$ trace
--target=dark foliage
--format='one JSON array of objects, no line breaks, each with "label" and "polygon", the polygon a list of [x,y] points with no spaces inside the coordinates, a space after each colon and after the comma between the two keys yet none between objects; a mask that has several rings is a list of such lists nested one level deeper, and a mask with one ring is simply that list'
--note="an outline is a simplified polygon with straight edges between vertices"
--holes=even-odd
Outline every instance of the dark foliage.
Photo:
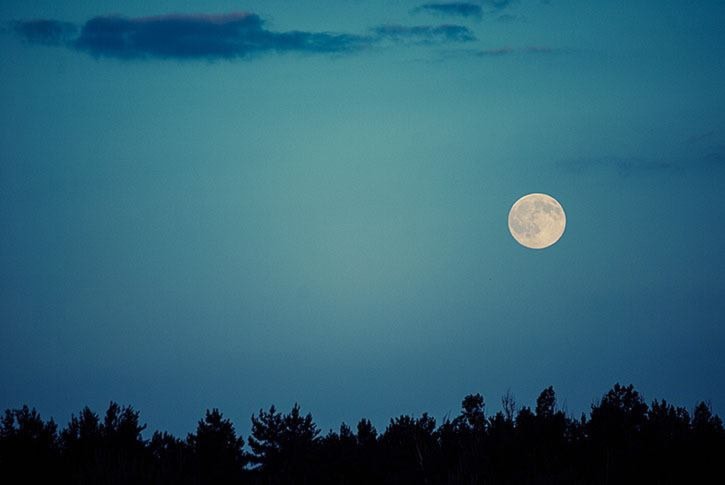
[{"label": "dark foliage", "polygon": [[637,483],[647,484],[712,483],[723,481],[722,461],[725,456],[725,433],[721,419],[702,401],[691,412],[662,400],[647,404],[633,386],[616,385],[592,406],[590,415],[575,420],[558,409],[554,388],[548,387],[539,395],[533,410],[526,406],[518,408],[510,392],[502,400],[502,411],[486,417],[484,396],[475,393],[464,398],[459,416],[444,418],[440,424],[425,412],[419,417],[404,415],[392,419],[380,435],[369,420],[361,419],[354,430],[344,422],[337,430],[321,435],[310,414],[303,415],[297,403],[286,415],[273,406],[251,417],[251,434],[245,441],[218,409],[208,410],[194,432],[183,441],[167,433],[154,432],[149,440],[144,440],[138,411],[112,402],[102,418],[86,407],[59,432],[53,420],[46,421],[32,408],[6,410],[0,424],[0,483],[125,484],[240,484],[263,485],[286,484],[403,484],[604,484]]}]

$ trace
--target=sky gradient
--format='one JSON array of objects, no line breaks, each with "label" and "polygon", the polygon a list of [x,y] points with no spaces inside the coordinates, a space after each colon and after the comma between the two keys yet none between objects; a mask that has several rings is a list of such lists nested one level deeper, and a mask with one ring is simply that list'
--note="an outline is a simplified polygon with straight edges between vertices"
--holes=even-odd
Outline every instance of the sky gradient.
[{"label": "sky gradient", "polygon": [[[710,400],[716,413],[725,413],[725,328],[725,206],[722,193],[725,182],[725,9],[724,3],[512,1],[460,2],[341,0],[318,2],[144,1],[80,3],[7,0],[0,7],[0,229],[0,409],[28,404],[63,424],[85,404],[101,411],[111,399],[136,406],[151,429],[190,432],[207,407],[219,407],[246,437],[250,414],[274,404],[286,410],[296,401],[325,429],[368,416],[379,429],[399,413],[455,414],[464,394],[482,392],[492,413],[508,388],[526,406],[549,384],[572,415],[582,412],[616,382],[633,383],[648,400],[661,397],[690,408],[699,400]],[[562,204],[569,220],[562,240],[544,251],[527,250],[514,242],[507,229],[508,209],[530,191],[551,194]]]}]

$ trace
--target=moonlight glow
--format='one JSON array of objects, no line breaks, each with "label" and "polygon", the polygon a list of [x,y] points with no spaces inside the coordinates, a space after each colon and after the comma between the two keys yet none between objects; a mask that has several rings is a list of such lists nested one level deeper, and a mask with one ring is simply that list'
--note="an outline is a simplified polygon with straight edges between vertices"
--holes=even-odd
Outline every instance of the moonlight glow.
[{"label": "moonlight glow", "polygon": [[541,249],[551,246],[558,241],[564,232],[566,224],[566,217],[562,207],[559,202],[549,195],[538,193],[533,193],[524,196],[515,202],[509,213],[508,222],[510,232],[517,242],[528,248]]}]

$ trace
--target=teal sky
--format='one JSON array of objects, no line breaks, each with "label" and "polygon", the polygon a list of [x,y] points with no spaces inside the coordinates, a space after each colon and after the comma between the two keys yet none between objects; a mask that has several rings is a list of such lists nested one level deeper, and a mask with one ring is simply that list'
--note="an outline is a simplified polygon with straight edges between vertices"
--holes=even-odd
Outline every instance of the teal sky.
[{"label": "teal sky", "polygon": [[[421,7],[426,1],[131,1],[123,2],[4,1],[0,7],[0,365],[0,408],[29,404],[63,424],[84,405],[101,410],[111,399],[136,406],[151,429],[189,432],[207,407],[220,407],[246,436],[250,414],[273,403],[286,410],[296,401],[325,429],[368,416],[381,429],[392,415],[427,411],[437,418],[456,412],[464,394],[482,392],[492,413],[508,388],[527,406],[545,386],[553,385],[566,409],[578,415],[616,382],[633,383],[648,400],[664,397],[683,407],[708,399],[716,412],[724,413],[725,279],[725,64],[724,3],[716,2],[482,2],[480,16],[446,15]],[[171,25],[172,14],[208,25],[233,12],[255,13],[264,23],[250,28],[264,43],[232,55],[188,55],[175,44],[174,32],[147,27],[150,40],[120,54],[86,35],[89,19],[116,13],[133,28],[147,29],[142,17],[156,16],[158,27]],[[535,252],[517,245],[507,230],[508,209],[528,192],[545,192],[559,199],[569,219],[565,235],[550,249]],[[39,19],[76,25],[60,39],[34,29]],[[310,44],[286,44],[290,32],[302,32]],[[172,45],[171,54],[157,55],[153,48]]]}]

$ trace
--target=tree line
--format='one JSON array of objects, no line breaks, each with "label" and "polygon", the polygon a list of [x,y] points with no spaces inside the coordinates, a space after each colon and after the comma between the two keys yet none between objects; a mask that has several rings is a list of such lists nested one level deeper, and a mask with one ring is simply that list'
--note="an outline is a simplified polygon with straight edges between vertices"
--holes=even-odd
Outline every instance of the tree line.
[{"label": "tree line", "polygon": [[654,484],[715,483],[724,479],[725,437],[722,420],[702,401],[691,412],[662,400],[647,404],[635,387],[616,385],[591,407],[590,413],[574,419],[558,408],[553,387],[542,390],[533,407],[518,406],[510,393],[502,398],[502,410],[487,416],[484,398],[479,393],[464,397],[459,415],[443,418],[439,425],[427,412],[419,416],[402,415],[392,419],[380,433],[368,419],[361,419],[353,429],[344,423],[323,435],[310,414],[304,414],[296,403],[287,414],[272,406],[251,417],[251,433],[245,441],[218,409],[207,410],[194,432],[182,439],[158,430],[145,440],[138,410],[112,402],[102,417],[86,407],[61,430],[52,419],[47,421],[29,407],[5,410],[0,427],[0,483],[97,484],[235,484],[266,485],[283,484],[318,485],[421,484],[425,485],[522,484]]}]

